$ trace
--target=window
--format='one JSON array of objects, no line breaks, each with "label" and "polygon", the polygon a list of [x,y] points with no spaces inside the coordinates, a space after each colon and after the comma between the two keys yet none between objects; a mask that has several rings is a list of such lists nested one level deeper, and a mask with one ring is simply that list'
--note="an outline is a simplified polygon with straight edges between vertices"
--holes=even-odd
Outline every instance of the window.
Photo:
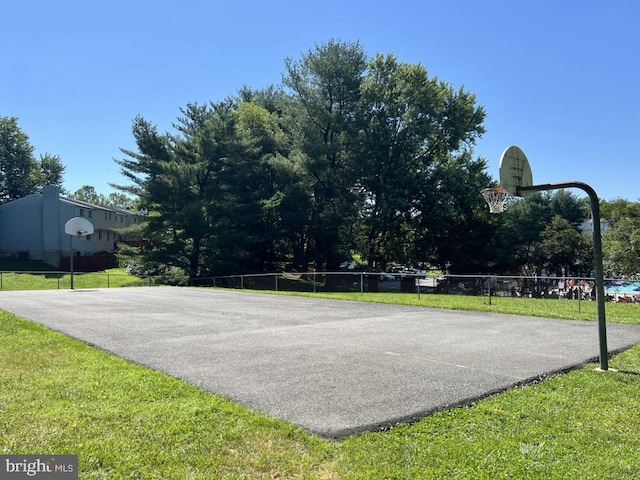
[{"label": "window", "polygon": [[93,218],[93,210],[88,210],[88,216],[89,218]]},{"label": "window", "polygon": [[79,215],[80,217],[84,217],[85,210],[84,208],[80,208],[79,211]]}]

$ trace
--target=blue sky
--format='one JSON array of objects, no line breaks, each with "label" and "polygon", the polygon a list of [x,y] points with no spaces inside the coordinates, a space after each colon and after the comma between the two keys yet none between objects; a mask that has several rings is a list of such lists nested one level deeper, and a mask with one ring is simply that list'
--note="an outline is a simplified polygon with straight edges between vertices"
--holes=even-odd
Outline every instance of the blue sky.
[{"label": "blue sky", "polygon": [[185,103],[218,100],[235,93],[244,84],[258,89],[281,81],[286,56],[297,60],[316,44],[335,39],[360,42],[367,54],[392,53],[403,61],[423,64],[432,76],[476,94],[478,103],[487,110],[486,133],[476,146],[475,154],[488,159],[488,172],[497,180],[499,156],[512,143],[521,147],[530,160],[535,184],[573,180],[589,183],[602,198],[640,200],[640,156],[637,146],[640,135],[640,41],[639,37],[640,1],[616,0],[457,1],[378,0],[306,2],[275,0],[269,2],[197,0],[112,0],[108,2],[23,0],[4,3],[0,20],[0,116],[15,116],[38,154],[58,154],[66,166],[65,187],[73,192],[86,183],[105,195],[111,191],[109,184],[126,182],[113,159],[123,157],[119,148],[135,148],[130,129],[136,114],[156,124],[161,131],[169,130]]}]

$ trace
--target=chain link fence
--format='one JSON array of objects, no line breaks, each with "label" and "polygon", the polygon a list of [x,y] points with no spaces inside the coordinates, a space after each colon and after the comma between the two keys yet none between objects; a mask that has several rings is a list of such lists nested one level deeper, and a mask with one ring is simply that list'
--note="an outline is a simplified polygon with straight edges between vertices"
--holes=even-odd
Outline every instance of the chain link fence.
[{"label": "chain link fence", "polygon": [[[33,290],[56,289],[71,289],[71,276],[69,272],[57,271],[0,271],[0,290]],[[88,273],[84,272],[75,272],[74,277],[75,288],[110,288],[130,286],[140,286],[155,285],[154,278],[139,278],[123,274],[95,272]]]},{"label": "chain link fence", "polygon": [[[434,275],[419,273],[380,273],[349,271],[335,272],[289,272],[208,277],[195,279],[190,282],[190,286],[294,292],[393,292],[419,295],[433,293],[461,295],[582,300],[595,300],[595,279],[586,277],[564,277],[476,275]],[[70,289],[70,275],[66,272],[12,272],[0,271],[0,290],[43,289]],[[76,275],[76,288],[103,288],[127,286],[158,285],[154,278],[139,279],[117,274],[95,273],[81,273]],[[611,301],[640,303],[640,280],[605,279],[606,300]]]},{"label": "chain link fence", "polygon": [[[329,272],[288,273],[277,273],[237,275],[203,278],[191,283],[196,286],[205,286],[242,289],[281,291],[322,292],[396,292],[422,294],[427,293],[458,294],[464,295],[587,300],[595,300],[595,279],[586,277],[563,277],[476,275],[442,275],[436,276],[411,273]],[[640,301],[640,281],[629,281],[617,279],[605,279],[606,300],[615,301],[636,302]]]}]

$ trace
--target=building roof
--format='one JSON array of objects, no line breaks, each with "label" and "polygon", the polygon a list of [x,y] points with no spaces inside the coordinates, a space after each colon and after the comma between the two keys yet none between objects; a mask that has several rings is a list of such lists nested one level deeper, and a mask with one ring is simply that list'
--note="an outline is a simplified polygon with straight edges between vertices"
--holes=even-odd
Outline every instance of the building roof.
[{"label": "building roof", "polygon": [[112,212],[125,215],[136,215],[139,213],[117,207],[97,205],[75,199],[67,197],[61,196],[58,198],[63,202],[81,207]]},{"label": "building roof", "polygon": [[[93,204],[79,200],[59,195],[58,196],[59,201],[65,203],[83,208],[106,211],[122,215],[138,215],[141,213],[117,207],[107,206]],[[43,193],[34,193],[5,203],[0,206],[11,204],[15,204],[17,202],[21,202],[29,198],[36,197],[44,197]]]}]

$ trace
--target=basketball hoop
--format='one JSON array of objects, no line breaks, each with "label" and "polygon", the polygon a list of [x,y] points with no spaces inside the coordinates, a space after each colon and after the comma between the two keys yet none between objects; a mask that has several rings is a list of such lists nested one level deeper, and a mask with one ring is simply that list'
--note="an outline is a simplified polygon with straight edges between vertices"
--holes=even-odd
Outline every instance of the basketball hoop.
[{"label": "basketball hoop", "polygon": [[488,205],[490,213],[503,213],[507,201],[509,196],[510,195],[508,191],[501,187],[495,187],[491,188],[486,188],[482,190],[482,194]]}]

